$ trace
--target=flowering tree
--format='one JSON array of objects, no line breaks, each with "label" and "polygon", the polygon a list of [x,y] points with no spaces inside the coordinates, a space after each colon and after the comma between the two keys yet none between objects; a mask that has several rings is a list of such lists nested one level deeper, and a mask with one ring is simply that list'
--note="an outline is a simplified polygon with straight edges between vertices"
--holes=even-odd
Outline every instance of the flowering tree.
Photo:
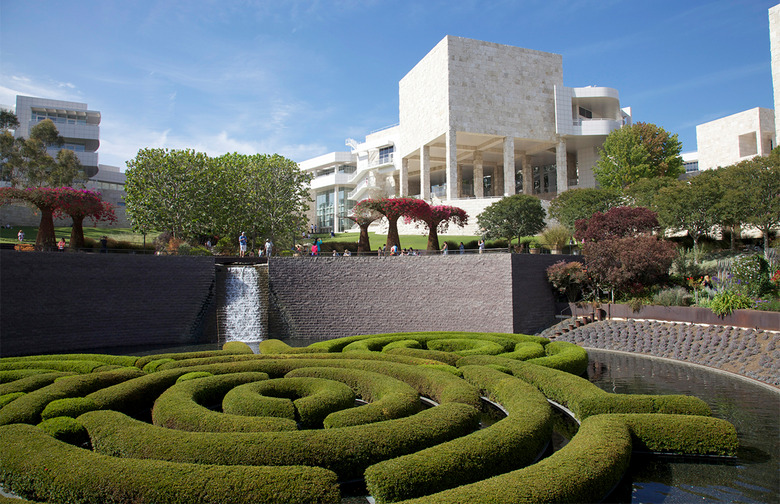
[{"label": "flowering tree", "polygon": [[353,208],[352,215],[347,216],[347,218],[355,222],[360,228],[360,234],[356,252],[361,253],[370,252],[371,250],[368,232],[368,228],[370,224],[381,218],[382,214],[359,203]]},{"label": "flowering tree", "polygon": [[467,223],[468,219],[468,215],[463,209],[456,207],[444,205],[432,206],[422,200],[414,200],[418,203],[409,206],[409,207],[404,215],[406,223],[416,221],[423,224],[428,230],[428,236],[427,251],[439,251],[439,246],[438,233],[446,231],[450,223],[456,224],[461,227]]},{"label": "flowering tree", "polygon": [[565,294],[569,302],[574,302],[588,282],[588,276],[586,268],[582,263],[575,261],[559,261],[547,268],[546,272],[548,280],[559,293]]},{"label": "flowering tree", "polygon": [[615,238],[619,238],[653,232],[658,229],[659,225],[656,213],[646,208],[621,206],[612,208],[605,213],[597,212],[592,215],[590,219],[581,219],[576,221],[575,226],[576,231],[575,235],[578,240],[589,241],[598,241]]},{"label": "flowering tree", "polygon": [[92,191],[75,189],[67,187],[61,188],[47,188],[37,187],[24,189],[7,187],[0,189],[0,205],[21,201],[37,207],[41,214],[41,218],[36,241],[36,247],[45,249],[54,248],[56,241],[53,220],[55,215],[67,214],[73,218],[73,229],[71,235],[71,247],[82,247],[84,242],[82,221],[88,217],[96,221],[116,222],[116,217],[112,207],[100,199],[100,194]]},{"label": "flowering tree", "polygon": [[55,215],[59,217],[63,214],[70,216],[73,221],[70,240],[70,248],[77,249],[84,247],[83,221],[88,217],[96,224],[101,221],[115,223],[117,219],[112,205],[102,200],[99,192],[67,188],[56,189],[60,192],[58,206]]},{"label": "flowering tree", "polygon": [[397,223],[398,219],[410,212],[422,201],[414,198],[383,198],[381,199],[367,199],[359,202],[355,208],[361,211],[368,210],[373,210],[385,216],[388,221],[387,247],[390,248],[394,245],[400,249],[400,240],[398,232]]}]

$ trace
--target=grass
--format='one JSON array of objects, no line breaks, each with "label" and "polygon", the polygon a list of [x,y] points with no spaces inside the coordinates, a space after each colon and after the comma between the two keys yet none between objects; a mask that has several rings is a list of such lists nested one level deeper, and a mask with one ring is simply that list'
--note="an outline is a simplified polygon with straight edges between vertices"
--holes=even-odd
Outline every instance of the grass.
[{"label": "grass", "polygon": [[[107,227],[94,227],[85,223],[83,228],[85,238],[90,238],[99,241],[102,236],[106,236],[110,239],[121,241],[134,243],[139,245],[143,245],[143,235],[139,233],[135,233],[129,228]],[[38,231],[38,226],[19,226],[9,229],[4,228],[0,229],[0,243],[17,243],[17,234],[20,228],[25,232],[25,243],[35,243]],[[58,240],[63,237],[69,243],[71,232],[71,227],[66,226],[62,227],[55,227],[55,235]],[[151,233],[146,236],[147,245],[155,238],[156,233]]]},{"label": "grass", "polygon": [[[95,227],[85,224],[84,229],[85,238],[91,238],[97,241],[105,234],[109,239],[143,245],[143,234],[135,233],[129,228],[107,227]],[[38,230],[38,226],[21,226],[8,229],[0,228],[0,243],[17,243],[17,234],[20,228],[25,232],[25,243],[35,243]],[[402,249],[411,247],[418,250],[423,250],[427,248],[427,235],[400,235]],[[317,234],[312,236],[321,238],[323,242],[335,241],[340,242],[348,241],[357,242],[359,238],[359,232],[337,233],[334,239],[328,234]],[[462,240],[465,244],[473,240],[478,240],[479,236],[457,235],[439,236],[440,246],[444,244],[444,239],[458,243]],[[371,246],[374,251],[380,246],[387,243],[387,235],[368,232]],[[55,233],[57,240],[62,237],[69,241],[72,228],[66,227],[55,227]],[[147,244],[151,243],[158,233],[154,232],[146,235]],[[313,239],[302,239],[298,238],[296,243],[311,243]]]}]

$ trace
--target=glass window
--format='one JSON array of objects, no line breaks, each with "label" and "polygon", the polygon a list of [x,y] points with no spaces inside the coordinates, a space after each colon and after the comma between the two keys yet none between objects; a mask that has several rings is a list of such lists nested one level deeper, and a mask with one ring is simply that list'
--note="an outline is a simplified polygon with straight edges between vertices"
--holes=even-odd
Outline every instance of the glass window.
[{"label": "glass window", "polygon": [[380,148],[379,153],[379,163],[391,163],[393,160],[394,146],[391,146]]}]

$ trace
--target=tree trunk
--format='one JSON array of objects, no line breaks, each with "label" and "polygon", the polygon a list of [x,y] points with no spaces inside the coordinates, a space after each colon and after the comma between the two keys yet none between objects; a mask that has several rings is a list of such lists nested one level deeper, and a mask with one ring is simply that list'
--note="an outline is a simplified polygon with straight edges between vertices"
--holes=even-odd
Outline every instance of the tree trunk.
[{"label": "tree trunk", "polygon": [[428,237],[427,250],[430,251],[440,251],[437,229],[438,228],[435,226],[429,228],[429,233]]},{"label": "tree trunk", "polygon": [[398,231],[397,222],[400,217],[399,216],[392,219],[388,218],[389,227],[387,237],[387,249],[390,250],[394,244],[400,251],[400,239]]},{"label": "tree trunk", "polygon": [[53,209],[49,208],[48,209],[40,208],[41,214],[41,219],[36,240],[36,248],[44,250],[50,250],[54,249],[56,242],[53,220]]},{"label": "tree trunk", "polygon": [[83,223],[84,217],[75,216],[71,216],[73,221],[70,239],[70,248],[73,250],[77,250],[81,249],[85,247],[84,238],[83,227]]},{"label": "tree trunk", "polygon": [[363,224],[359,224],[360,230],[360,234],[357,249],[358,254],[362,253],[371,252],[369,236],[368,232],[368,228],[372,222],[370,222]]}]

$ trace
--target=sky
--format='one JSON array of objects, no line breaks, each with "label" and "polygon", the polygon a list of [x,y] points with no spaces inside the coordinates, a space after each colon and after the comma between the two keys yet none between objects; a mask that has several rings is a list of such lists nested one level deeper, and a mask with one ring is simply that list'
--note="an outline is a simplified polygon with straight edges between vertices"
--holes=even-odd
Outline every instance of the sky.
[{"label": "sky", "polygon": [[153,1],[75,0],[0,0],[0,106],[14,106],[16,94],[88,103],[88,109],[102,112],[99,163],[122,167],[143,148],[190,148],[215,156],[228,152],[280,154],[297,162],[333,151],[346,151],[345,138],[363,139],[369,132],[398,123],[398,83],[444,36],[452,35],[562,54],[564,85],[572,87],[595,85],[618,89],[622,107],[631,106],[634,120],[654,123],[679,136],[685,152],[696,150],[695,125],[755,107],[773,108],[767,11],[777,0],[698,1],[694,0],[411,0],[241,0],[157,0]]}]

